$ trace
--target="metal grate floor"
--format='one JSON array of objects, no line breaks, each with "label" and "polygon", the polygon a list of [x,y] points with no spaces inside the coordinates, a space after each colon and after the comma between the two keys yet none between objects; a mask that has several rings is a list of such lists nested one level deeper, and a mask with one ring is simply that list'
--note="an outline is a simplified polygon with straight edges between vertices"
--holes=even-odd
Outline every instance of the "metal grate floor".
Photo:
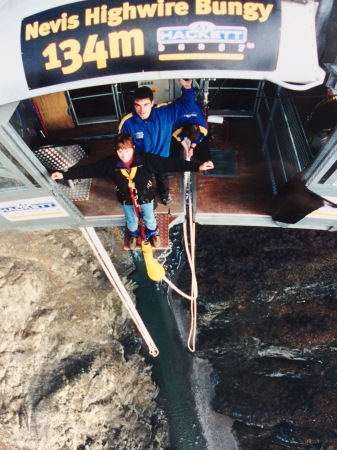
[{"label": "metal grate floor", "polygon": [[67,195],[70,200],[75,201],[88,200],[90,193],[90,188],[92,179],[73,179],[71,185],[69,185],[68,181],[60,180],[59,182],[59,186],[63,192]]}]

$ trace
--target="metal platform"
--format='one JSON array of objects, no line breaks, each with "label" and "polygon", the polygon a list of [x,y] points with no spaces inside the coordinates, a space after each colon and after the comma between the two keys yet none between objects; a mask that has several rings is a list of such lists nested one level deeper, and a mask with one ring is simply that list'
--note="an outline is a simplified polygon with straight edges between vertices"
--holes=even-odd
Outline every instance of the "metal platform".
[{"label": "metal platform", "polygon": [[[271,227],[281,226],[272,219],[272,207],[273,195],[267,161],[261,151],[261,139],[256,121],[252,119],[232,119],[223,124],[212,124],[210,128],[211,139],[210,146],[215,168],[206,174],[200,172],[192,174],[193,190],[193,218],[195,222],[204,225],[264,226]],[[74,202],[86,219],[97,226],[124,226],[125,220],[122,209],[117,201],[114,184],[111,179],[93,179],[91,184],[89,200],[75,200]],[[186,210],[182,174],[174,173],[169,179],[172,202],[169,206],[162,205],[158,197],[156,210],[159,215],[170,215],[170,223],[184,223]],[[298,224],[292,225],[293,228],[307,228],[330,229],[335,211],[324,211],[312,213]],[[111,141],[108,139],[103,141],[93,140],[87,143],[89,150],[89,156],[82,162],[86,164],[104,157],[111,152]]]}]

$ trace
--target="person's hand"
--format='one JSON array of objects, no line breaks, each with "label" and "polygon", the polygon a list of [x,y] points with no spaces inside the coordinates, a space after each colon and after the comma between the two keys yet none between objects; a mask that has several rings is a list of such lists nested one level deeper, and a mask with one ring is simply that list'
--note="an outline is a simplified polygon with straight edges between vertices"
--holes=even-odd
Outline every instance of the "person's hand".
[{"label": "person's hand", "polygon": [[53,172],[51,175],[51,178],[54,180],[60,180],[64,178],[63,175],[63,173],[61,172],[55,171],[57,172]]},{"label": "person's hand", "polygon": [[189,160],[193,155],[193,149],[190,148],[187,144],[185,140],[181,142],[182,146],[184,150],[184,159]]},{"label": "person's hand", "polygon": [[193,155],[193,147],[190,147],[186,149],[185,150],[184,155],[186,160],[188,158],[190,159]]},{"label": "person's hand", "polygon": [[190,89],[192,86],[193,79],[187,79],[189,80],[182,79],[180,79],[178,80],[182,87],[184,87],[186,89]]},{"label": "person's hand", "polygon": [[214,168],[214,165],[212,161],[208,161],[204,162],[204,163],[200,165],[199,170],[202,171],[210,170]]}]

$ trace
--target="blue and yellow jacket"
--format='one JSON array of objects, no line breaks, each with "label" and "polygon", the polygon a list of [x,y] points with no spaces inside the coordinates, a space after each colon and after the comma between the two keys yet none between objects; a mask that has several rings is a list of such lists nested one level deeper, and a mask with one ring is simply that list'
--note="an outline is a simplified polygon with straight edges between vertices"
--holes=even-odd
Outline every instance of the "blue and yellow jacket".
[{"label": "blue and yellow jacket", "polygon": [[183,132],[183,128],[186,123],[190,123],[198,125],[200,129],[200,134],[198,138],[195,142],[195,144],[199,144],[208,133],[208,129],[205,117],[204,117],[202,109],[196,102],[191,110],[180,117],[178,119],[173,126],[173,131],[172,135],[177,141],[182,142],[186,137]]}]

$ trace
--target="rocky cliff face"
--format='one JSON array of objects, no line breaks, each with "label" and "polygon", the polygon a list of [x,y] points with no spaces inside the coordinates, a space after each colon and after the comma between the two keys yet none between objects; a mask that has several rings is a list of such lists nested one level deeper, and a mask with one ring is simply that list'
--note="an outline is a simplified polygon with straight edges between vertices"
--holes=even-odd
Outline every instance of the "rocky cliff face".
[{"label": "rocky cliff face", "polygon": [[[213,368],[212,379],[215,389],[213,405],[216,411],[234,418],[234,429],[242,450],[274,449],[331,450],[337,448],[337,277],[337,233],[307,230],[270,229],[239,227],[199,227],[197,238],[197,275],[199,283],[199,317],[198,356],[209,360]],[[188,279],[187,270],[182,278]]]},{"label": "rocky cliff face", "polygon": [[[151,369],[139,354],[140,342],[126,311],[112,289],[80,231],[62,230],[50,232],[10,233],[0,234],[0,303],[1,307],[0,340],[1,407],[0,416],[0,446],[2,450],[32,449],[51,450],[70,449],[74,450],[115,448],[122,449],[162,449],[168,446],[167,422],[163,413],[156,405],[157,388],[151,380]],[[123,241],[117,229],[102,229],[97,232],[120,272],[126,275],[133,269],[128,254],[119,250]],[[135,286],[129,284],[128,288],[131,293]]]}]

